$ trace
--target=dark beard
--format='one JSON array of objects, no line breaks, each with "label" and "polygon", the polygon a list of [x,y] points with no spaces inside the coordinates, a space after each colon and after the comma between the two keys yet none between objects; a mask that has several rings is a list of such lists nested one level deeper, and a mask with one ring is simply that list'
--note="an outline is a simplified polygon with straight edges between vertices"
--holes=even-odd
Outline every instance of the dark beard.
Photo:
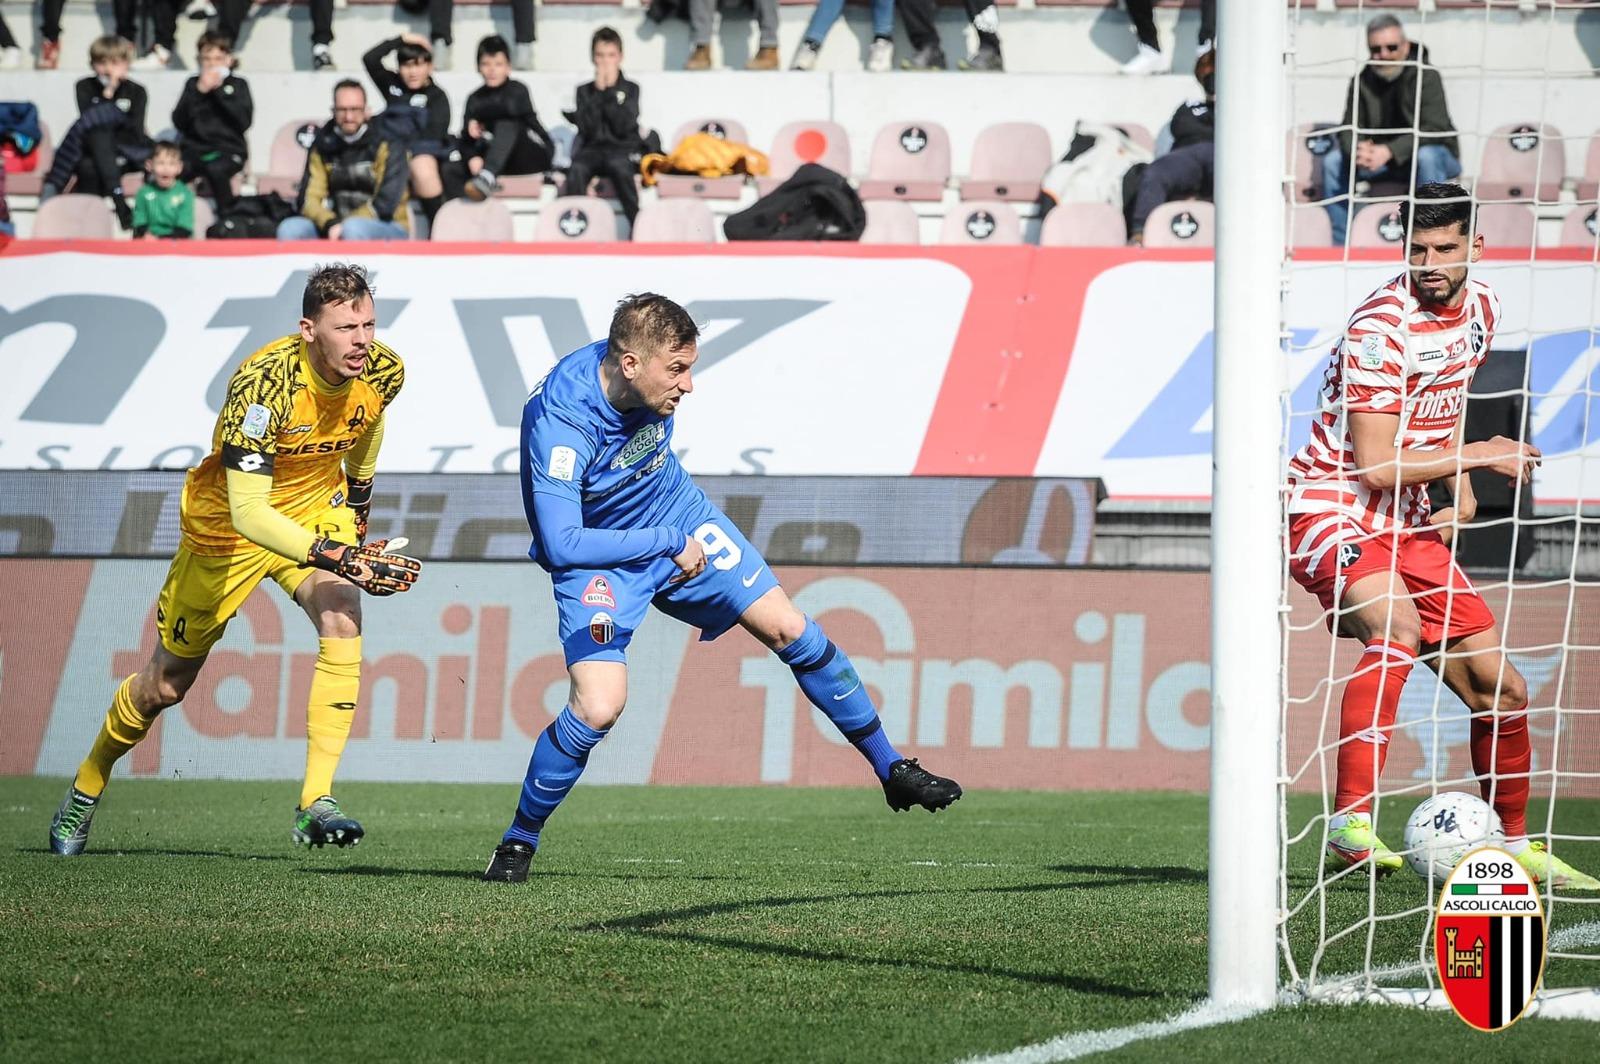
[{"label": "dark beard", "polygon": [[1411,281],[1411,287],[1419,302],[1425,305],[1440,306],[1450,306],[1465,285],[1468,275],[1465,271],[1459,280],[1450,285],[1443,295],[1439,299],[1434,299],[1428,296],[1418,283],[1414,274]]}]

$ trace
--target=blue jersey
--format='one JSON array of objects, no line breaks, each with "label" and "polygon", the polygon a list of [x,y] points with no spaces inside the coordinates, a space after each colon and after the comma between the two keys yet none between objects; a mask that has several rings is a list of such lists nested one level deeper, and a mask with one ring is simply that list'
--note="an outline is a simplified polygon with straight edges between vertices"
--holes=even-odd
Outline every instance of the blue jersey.
[{"label": "blue jersey", "polygon": [[673,419],[643,407],[619,413],[604,396],[598,371],[609,345],[601,339],[562,358],[528,398],[521,423],[520,474],[525,511],[533,534],[529,555],[546,569],[597,568],[674,556],[684,550],[689,529],[681,521],[706,501],[671,450]]}]

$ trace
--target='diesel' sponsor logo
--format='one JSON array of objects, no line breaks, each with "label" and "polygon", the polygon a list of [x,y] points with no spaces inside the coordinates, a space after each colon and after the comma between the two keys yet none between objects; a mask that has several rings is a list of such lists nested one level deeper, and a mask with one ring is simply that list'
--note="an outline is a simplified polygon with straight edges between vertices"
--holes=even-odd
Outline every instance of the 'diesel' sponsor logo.
[{"label": "'diesel' sponsor logo", "polygon": [[1538,986],[1545,961],[1545,920],[1536,882],[1509,853],[1495,847],[1485,847],[1469,853],[1454,870],[1443,888],[1435,921],[1436,967],[1446,996],[1461,1019],[1479,1030],[1497,1031],[1511,1025],[1525,1012]]}]

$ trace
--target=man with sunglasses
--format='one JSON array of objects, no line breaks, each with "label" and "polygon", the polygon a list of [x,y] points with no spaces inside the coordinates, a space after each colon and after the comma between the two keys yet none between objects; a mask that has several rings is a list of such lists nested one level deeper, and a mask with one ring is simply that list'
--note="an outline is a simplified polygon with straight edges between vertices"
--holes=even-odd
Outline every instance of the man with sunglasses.
[{"label": "man with sunglasses", "polygon": [[1382,13],[1367,24],[1368,61],[1347,90],[1344,116],[1337,136],[1316,138],[1318,146],[1327,146],[1321,157],[1322,197],[1326,199],[1335,245],[1345,243],[1352,187],[1358,196],[1373,190],[1373,185],[1391,185],[1393,194],[1407,193],[1421,185],[1448,181],[1460,175],[1459,147],[1438,69],[1428,65],[1428,52],[1421,44],[1407,40],[1401,21],[1392,15]]}]

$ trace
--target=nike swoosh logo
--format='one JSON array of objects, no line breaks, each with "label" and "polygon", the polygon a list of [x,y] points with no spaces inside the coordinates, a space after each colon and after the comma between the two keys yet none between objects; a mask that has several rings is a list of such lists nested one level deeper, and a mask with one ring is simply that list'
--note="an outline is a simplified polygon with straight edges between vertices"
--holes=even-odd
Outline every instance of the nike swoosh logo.
[{"label": "nike swoosh logo", "polygon": [[539,780],[535,779],[533,782],[535,788],[542,791],[551,792],[561,792],[567,788],[561,787],[545,787]]},{"label": "nike swoosh logo", "polygon": [[833,696],[833,701],[840,701],[850,696],[855,690],[859,689],[860,685],[859,682],[843,694]]},{"label": "nike swoosh logo", "polygon": [[742,578],[742,583],[745,588],[751,588],[765,567],[759,568],[747,578]]}]

